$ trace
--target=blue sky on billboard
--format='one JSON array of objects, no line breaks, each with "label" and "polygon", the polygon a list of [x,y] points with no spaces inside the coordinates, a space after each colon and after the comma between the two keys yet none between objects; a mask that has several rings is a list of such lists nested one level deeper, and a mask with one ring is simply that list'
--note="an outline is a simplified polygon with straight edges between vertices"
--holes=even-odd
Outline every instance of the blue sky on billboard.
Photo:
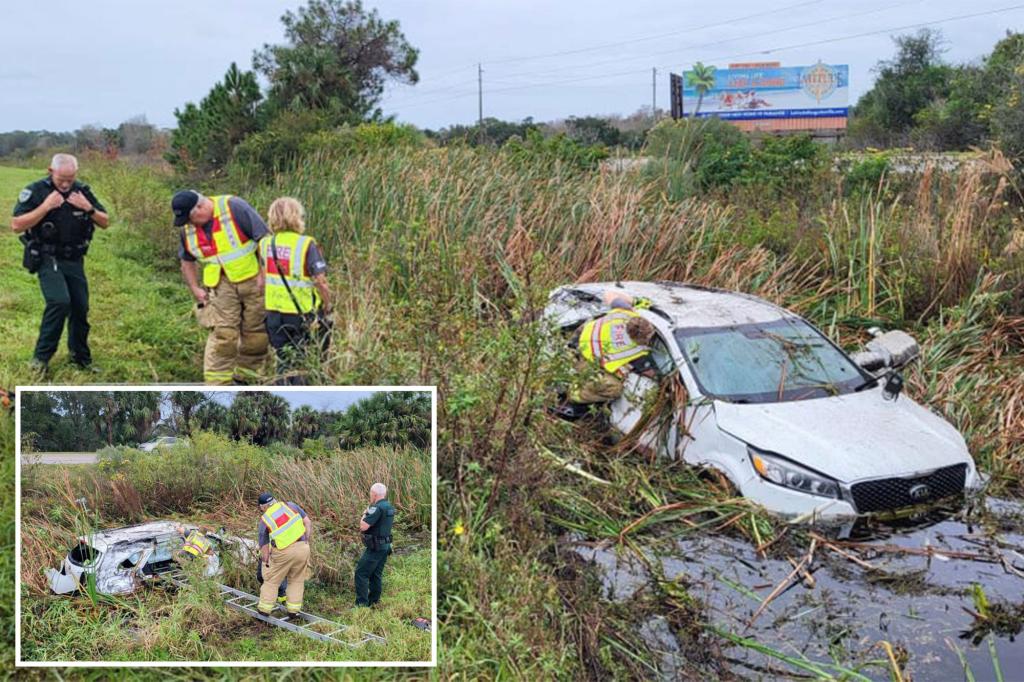
[{"label": "blue sky on billboard", "polygon": [[[1008,29],[1024,30],[1024,8],[1008,0],[965,3],[948,0],[735,0],[717,3],[670,0],[609,1],[469,0],[365,0],[385,18],[399,20],[408,40],[421,51],[418,86],[389,86],[383,104],[385,113],[426,128],[474,121],[477,116],[477,62],[483,62],[484,116],[549,120],[575,115],[629,113],[651,105],[653,67],[658,68],[657,95],[659,107],[668,108],[668,72],[680,73],[697,61],[725,68],[730,62],[779,61],[784,65],[849,64],[850,105],[870,86],[875,62],[893,54],[891,35],[909,32],[925,22],[945,33],[948,61],[979,60]],[[5,38],[0,43],[0,83],[11,105],[0,108],[0,131],[19,129],[71,130],[86,124],[113,126],[140,113],[159,126],[173,126],[175,108],[202,98],[233,61],[250,68],[253,49],[282,40],[281,14],[301,3],[276,0],[178,0],[173,3],[142,3],[126,0],[95,0],[88,3],[14,3],[4,6]]]}]

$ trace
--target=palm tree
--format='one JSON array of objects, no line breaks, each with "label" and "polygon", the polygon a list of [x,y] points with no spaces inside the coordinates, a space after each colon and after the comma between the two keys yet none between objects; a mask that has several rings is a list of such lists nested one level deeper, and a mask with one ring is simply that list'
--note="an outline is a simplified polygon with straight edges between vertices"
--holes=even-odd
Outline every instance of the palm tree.
[{"label": "palm tree", "polygon": [[698,61],[694,65],[693,70],[686,73],[687,81],[687,85],[694,88],[698,93],[698,101],[693,116],[696,117],[700,110],[703,99],[706,93],[714,87],[716,70],[714,66],[707,66]]},{"label": "palm tree", "polygon": [[256,445],[264,446],[272,442],[283,440],[287,434],[290,422],[290,411],[288,402],[281,396],[264,392],[244,392],[236,394],[228,413],[228,425],[235,440],[248,440]]},{"label": "palm tree", "polygon": [[331,426],[332,434],[337,437],[342,448],[349,449],[377,445],[411,446],[419,448],[428,448],[431,441],[431,407],[429,394],[406,392],[381,392],[360,401],[348,408]]},{"label": "palm tree", "polygon": [[195,424],[195,417],[197,412],[209,399],[204,393],[196,391],[175,391],[170,393],[169,398],[173,413],[177,431],[182,434],[188,436],[192,436],[192,430]]},{"label": "palm tree", "polygon": [[222,404],[213,400],[204,403],[197,408],[193,416],[193,420],[190,427],[194,430],[201,430],[214,432],[224,434],[228,434],[228,409]]},{"label": "palm tree", "polygon": [[291,442],[296,446],[302,446],[303,441],[307,439],[316,439],[321,435],[321,431],[323,420],[323,415],[308,405],[304,405],[297,408],[292,415]]}]

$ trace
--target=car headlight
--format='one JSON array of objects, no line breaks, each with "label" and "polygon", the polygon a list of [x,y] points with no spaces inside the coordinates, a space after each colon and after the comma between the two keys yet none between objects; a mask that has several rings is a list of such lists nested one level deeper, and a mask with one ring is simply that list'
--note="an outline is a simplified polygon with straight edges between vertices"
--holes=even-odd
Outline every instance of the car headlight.
[{"label": "car headlight", "polygon": [[775,455],[769,454],[758,450],[748,445],[748,453],[755,471],[765,480],[778,485],[810,494],[836,499],[841,497],[838,483],[831,479],[811,471]]}]

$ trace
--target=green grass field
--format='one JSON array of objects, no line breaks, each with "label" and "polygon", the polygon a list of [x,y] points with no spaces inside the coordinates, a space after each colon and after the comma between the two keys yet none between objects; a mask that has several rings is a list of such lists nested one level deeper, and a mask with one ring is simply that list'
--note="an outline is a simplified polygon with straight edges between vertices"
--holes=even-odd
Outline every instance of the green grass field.
[{"label": "green grass field", "polygon": [[[111,213],[112,223],[108,230],[98,230],[85,263],[90,287],[90,343],[99,373],[83,373],[71,364],[66,351],[66,336],[51,363],[51,374],[46,381],[59,384],[190,382],[200,382],[203,334],[191,314],[191,296],[174,271],[156,271],[137,255],[147,248],[143,235],[121,217],[104,184],[92,182],[85,163],[80,178],[90,184]],[[29,368],[44,304],[37,277],[21,268],[22,244],[9,228],[9,207],[0,223],[3,228],[0,257],[8,265],[0,271],[0,307],[6,312],[0,319],[0,333],[5,341],[0,350],[0,386],[6,387],[37,382]],[[21,188],[46,174],[44,170],[37,171],[0,166],[0,195],[12,209]]]}]

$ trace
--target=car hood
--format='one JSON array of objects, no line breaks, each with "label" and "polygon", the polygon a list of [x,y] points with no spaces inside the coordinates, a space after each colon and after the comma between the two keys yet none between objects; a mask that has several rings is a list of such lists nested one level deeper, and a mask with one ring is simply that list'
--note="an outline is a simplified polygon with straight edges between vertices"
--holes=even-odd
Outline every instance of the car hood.
[{"label": "car hood", "polygon": [[902,395],[896,401],[884,400],[880,388],[826,398],[765,404],[738,404],[715,401],[715,416],[720,429],[757,448],[778,454],[847,483],[866,478],[902,476],[971,460],[966,444],[957,430],[942,418]]}]

